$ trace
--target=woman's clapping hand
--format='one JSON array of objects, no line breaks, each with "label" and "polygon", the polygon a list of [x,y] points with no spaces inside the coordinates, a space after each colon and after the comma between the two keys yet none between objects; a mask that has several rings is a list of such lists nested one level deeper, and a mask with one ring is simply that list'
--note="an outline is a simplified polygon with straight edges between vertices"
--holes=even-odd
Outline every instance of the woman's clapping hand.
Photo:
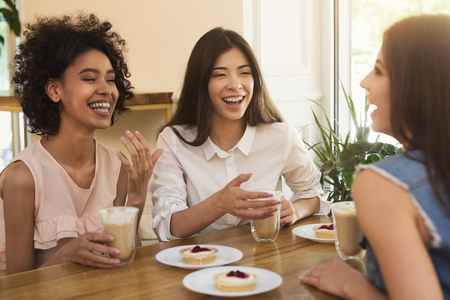
[{"label": "woman's clapping hand", "polygon": [[143,136],[137,131],[133,135],[130,131],[126,131],[127,140],[125,137],[121,137],[121,141],[127,149],[131,157],[131,162],[127,159],[123,153],[119,152],[117,154],[127,172],[128,178],[127,192],[128,198],[128,205],[140,208],[146,201],[148,184],[156,162],[163,152],[162,148],[157,150],[152,155],[149,147]]}]

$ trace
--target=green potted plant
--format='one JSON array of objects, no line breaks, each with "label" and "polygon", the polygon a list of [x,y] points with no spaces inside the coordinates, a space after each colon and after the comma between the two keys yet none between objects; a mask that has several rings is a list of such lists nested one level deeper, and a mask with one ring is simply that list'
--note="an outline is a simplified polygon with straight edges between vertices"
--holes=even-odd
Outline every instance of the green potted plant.
[{"label": "green potted plant", "polygon": [[329,118],[325,109],[316,102],[312,101],[319,106],[325,115],[326,125],[320,123],[316,113],[312,110],[315,123],[318,126],[322,140],[313,144],[305,143],[316,155],[315,161],[319,168],[322,174],[321,179],[321,184],[325,191],[329,191],[327,200],[331,202],[346,201],[351,201],[351,186],[355,169],[358,164],[366,164],[379,161],[387,157],[399,154],[401,151],[397,146],[387,143],[378,142],[378,137],[376,142],[372,143],[368,141],[368,138],[370,130],[367,117],[369,106],[366,101],[360,121],[358,119],[354,103],[351,97],[347,94],[342,86],[347,104],[356,133],[352,135],[352,128],[345,135],[335,134]]},{"label": "green potted plant", "polygon": [[[0,19],[6,21],[9,26],[10,30],[12,30],[16,36],[19,36],[21,32],[21,24],[19,18],[19,13],[17,9],[16,8],[15,4],[16,3],[11,0],[3,0],[4,4],[5,2],[5,7],[1,8],[0,9]],[[5,39],[1,34],[0,36],[0,43],[3,47],[5,40]]]}]

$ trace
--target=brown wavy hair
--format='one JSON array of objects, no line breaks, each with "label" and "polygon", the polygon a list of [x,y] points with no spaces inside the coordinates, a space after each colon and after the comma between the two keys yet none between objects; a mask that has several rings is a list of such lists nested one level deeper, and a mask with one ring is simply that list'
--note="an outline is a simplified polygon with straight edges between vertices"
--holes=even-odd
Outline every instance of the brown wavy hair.
[{"label": "brown wavy hair", "polygon": [[391,123],[394,136],[408,144],[408,150],[422,150],[425,154],[424,163],[426,167],[429,180],[437,197],[450,214],[450,152],[448,146],[450,138],[450,15],[419,15],[399,21],[387,30],[384,34],[382,51],[385,58],[386,67],[390,80],[391,114]]},{"label": "brown wavy hair", "polygon": [[107,21],[101,21],[93,14],[88,15],[81,13],[75,17],[66,15],[61,17],[39,17],[35,23],[26,25],[24,33],[25,41],[18,46],[19,52],[14,56],[15,70],[12,82],[15,86],[15,95],[19,100],[31,132],[43,136],[58,134],[60,123],[60,110],[59,103],[54,103],[48,96],[45,90],[45,86],[49,78],[57,78],[61,79],[66,69],[82,54],[94,49],[102,52],[108,57],[115,72],[115,81],[119,94],[116,106],[111,118],[111,126],[114,122],[116,117],[128,110],[124,105],[124,101],[134,97],[133,88],[128,78],[131,76],[123,55],[126,43],[117,32],[111,31],[112,24]]},{"label": "brown wavy hair", "polygon": [[[177,108],[172,118],[161,130],[168,126],[172,128],[178,137],[184,142],[192,146],[200,146],[206,141],[212,130],[212,104],[208,90],[208,85],[214,65],[220,55],[230,50],[234,47],[239,49],[244,55],[250,64],[254,80],[254,87],[253,96],[244,116],[250,126],[255,126],[260,123],[267,123],[282,122],[283,118],[276,108],[269,95],[264,83],[262,75],[256,58],[251,48],[244,38],[234,31],[218,27],[209,31],[201,37],[195,45],[188,62],[183,84]],[[186,141],[176,129],[173,125],[189,125],[197,127],[197,137],[192,141]]]}]

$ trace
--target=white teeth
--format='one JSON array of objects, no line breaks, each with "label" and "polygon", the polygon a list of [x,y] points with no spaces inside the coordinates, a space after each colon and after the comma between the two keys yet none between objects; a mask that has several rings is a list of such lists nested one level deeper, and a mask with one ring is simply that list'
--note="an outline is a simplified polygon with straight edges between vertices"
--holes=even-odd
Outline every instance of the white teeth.
[{"label": "white teeth", "polygon": [[223,98],[224,101],[231,102],[237,102],[242,101],[244,97],[242,95],[241,97],[225,98]]},{"label": "white teeth", "polygon": [[104,103],[95,103],[89,104],[89,107],[108,107],[108,109],[111,105],[111,104],[107,102],[102,102]]},{"label": "white teeth", "polygon": [[107,113],[105,112],[109,112],[109,108],[111,107],[111,103],[107,102],[100,102],[98,103],[94,103],[87,105],[91,108],[92,108],[97,111]]},{"label": "white teeth", "polygon": [[96,108],[93,110],[100,112],[106,113],[109,112],[109,109],[102,109]]}]

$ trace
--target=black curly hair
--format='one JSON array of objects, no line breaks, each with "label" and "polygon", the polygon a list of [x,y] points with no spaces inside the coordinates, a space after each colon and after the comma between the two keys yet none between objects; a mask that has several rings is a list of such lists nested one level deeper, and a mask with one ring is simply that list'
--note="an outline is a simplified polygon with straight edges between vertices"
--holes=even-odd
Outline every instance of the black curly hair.
[{"label": "black curly hair", "polygon": [[80,55],[94,49],[103,52],[109,59],[115,73],[115,81],[119,94],[116,106],[111,118],[111,126],[114,122],[115,116],[120,115],[129,110],[124,105],[125,101],[134,97],[133,88],[128,79],[131,75],[123,55],[126,43],[116,32],[110,31],[113,25],[107,21],[101,21],[94,15],[81,13],[75,17],[67,15],[60,17],[38,17],[35,23],[25,25],[28,30],[24,31],[25,41],[18,46],[19,52],[14,56],[15,72],[12,81],[15,86],[15,96],[18,98],[30,128],[30,132],[43,136],[58,134],[60,123],[60,106],[49,98],[45,89],[48,78],[61,78],[69,65],[73,64]]}]

